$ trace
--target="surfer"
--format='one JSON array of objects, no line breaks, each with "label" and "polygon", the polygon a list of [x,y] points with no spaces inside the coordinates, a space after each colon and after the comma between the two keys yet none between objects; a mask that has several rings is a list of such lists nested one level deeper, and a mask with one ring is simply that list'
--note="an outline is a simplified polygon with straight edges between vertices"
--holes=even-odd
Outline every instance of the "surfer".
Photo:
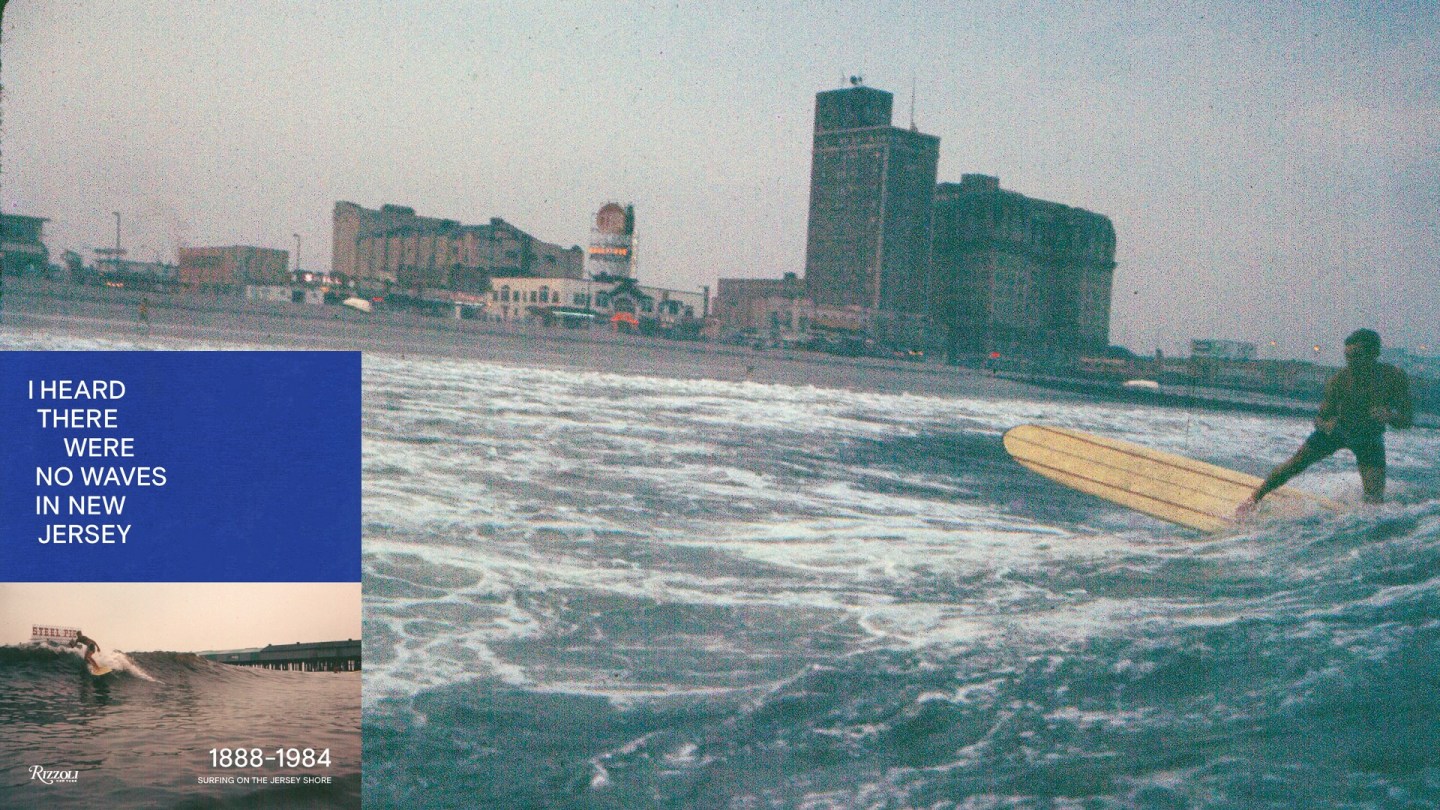
[{"label": "surfer", "polygon": [[98,643],[84,635],[82,631],[77,630],[75,638],[71,641],[71,647],[84,645],[85,649],[84,658],[88,666],[93,670],[100,668],[94,659],[94,653],[100,650]]},{"label": "surfer", "polygon": [[1344,340],[1346,366],[1327,382],[1313,432],[1291,458],[1273,470],[1239,510],[1242,515],[1253,510],[1260,500],[1314,463],[1345,447],[1354,453],[1366,503],[1381,503],[1384,498],[1386,468],[1384,438],[1386,425],[1404,429],[1412,424],[1413,410],[1408,378],[1404,371],[1379,361],[1381,343],[1379,335],[1371,329],[1358,329]]}]

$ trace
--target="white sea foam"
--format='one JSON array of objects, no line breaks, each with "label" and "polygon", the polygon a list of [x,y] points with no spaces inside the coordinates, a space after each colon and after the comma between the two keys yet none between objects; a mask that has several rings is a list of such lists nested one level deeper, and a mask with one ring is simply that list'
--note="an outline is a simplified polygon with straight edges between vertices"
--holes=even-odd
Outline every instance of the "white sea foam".
[{"label": "white sea foam", "polygon": [[[969,496],[973,482],[883,457],[885,442],[967,434],[989,442],[1018,421],[1056,421],[1184,452],[1188,440],[1222,445],[1263,423],[1246,416],[1183,417],[1188,439],[1174,439],[1181,417],[1162,411],[1137,420],[1135,407],[889,395],[795,387],[492,367],[452,360],[395,362],[379,359],[367,364],[367,463],[385,471],[367,480],[367,520],[398,530],[366,542],[371,569],[383,555],[406,553],[432,566],[473,571],[502,594],[542,594],[534,605],[506,598],[506,619],[462,628],[415,622],[426,606],[464,595],[464,588],[417,601],[366,597],[369,615],[385,620],[402,648],[376,681],[382,692],[419,688],[482,671],[521,684],[539,670],[492,653],[494,644],[551,634],[578,618],[542,595],[570,593],[647,605],[695,606],[745,612],[807,612],[855,627],[852,649],[968,644],[1004,633],[1080,639],[1123,623],[1178,610],[1169,603],[1093,598],[1078,590],[1052,592],[1045,584],[1044,569],[1102,565],[1115,558],[1154,559],[1195,554],[1194,547],[1122,512],[1118,531],[1078,532],[1034,521]],[[564,686],[621,695],[636,688],[607,676],[578,682],[570,672]],[[882,453],[872,463],[845,453]],[[461,650],[484,650],[468,662]],[[697,687],[676,681],[675,692]]]},{"label": "white sea foam", "polygon": [[113,651],[97,653],[95,657],[97,661],[115,670],[127,672],[146,681],[157,682],[157,679],[144,670],[141,666],[122,651],[115,650]]}]

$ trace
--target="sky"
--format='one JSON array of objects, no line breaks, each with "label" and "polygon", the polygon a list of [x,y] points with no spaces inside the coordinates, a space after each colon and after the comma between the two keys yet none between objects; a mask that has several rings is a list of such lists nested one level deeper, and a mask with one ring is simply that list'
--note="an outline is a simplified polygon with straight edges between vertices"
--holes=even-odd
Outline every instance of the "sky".
[{"label": "sky", "polygon": [[89,3],[10,0],[0,30],[0,210],[45,217],[51,253],[113,245],[118,211],[122,241],[133,258],[173,261],[179,246],[247,244],[295,251],[305,268],[329,269],[333,203],[409,205],[420,214],[479,224],[497,215],[547,242],[584,245],[596,210],[610,200],[636,205],[637,275],[644,284],[695,290],[725,278],[803,273],[814,95],[854,76],[895,94],[896,123],[941,137],[940,181],[975,172],[999,177],[1003,188],[1105,214],[1118,231],[1110,340],[1141,353],[1187,354],[1191,338],[1251,340],[1263,356],[1341,363],[1340,341],[1359,325],[1379,329],[1389,344],[1440,355],[1440,236],[1440,16],[1429,2],[1342,3],[720,2],[174,2]]},{"label": "sky", "polygon": [[361,638],[361,583],[0,583],[0,646],[28,642],[33,624],[80,628],[105,650],[194,652]]}]

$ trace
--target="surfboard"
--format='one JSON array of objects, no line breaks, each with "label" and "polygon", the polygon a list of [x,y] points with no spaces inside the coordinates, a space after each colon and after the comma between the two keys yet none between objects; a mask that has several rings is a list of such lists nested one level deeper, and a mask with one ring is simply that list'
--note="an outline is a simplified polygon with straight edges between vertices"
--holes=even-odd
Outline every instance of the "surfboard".
[{"label": "surfboard", "polygon": [[93,664],[87,661],[87,667],[91,675],[98,677],[109,673],[113,671],[111,668],[98,664],[99,663]]},{"label": "surfboard", "polygon": [[[1236,510],[1263,480],[1255,476],[1129,442],[1068,429],[1038,425],[1023,425],[1010,429],[1003,437],[1004,448],[1019,464],[1058,483],[1169,522],[1207,532],[1223,531],[1237,526]],[[1338,504],[1287,486],[1270,493],[1262,502],[1261,511],[1268,516],[1297,516],[1323,509],[1339,509]]]}]

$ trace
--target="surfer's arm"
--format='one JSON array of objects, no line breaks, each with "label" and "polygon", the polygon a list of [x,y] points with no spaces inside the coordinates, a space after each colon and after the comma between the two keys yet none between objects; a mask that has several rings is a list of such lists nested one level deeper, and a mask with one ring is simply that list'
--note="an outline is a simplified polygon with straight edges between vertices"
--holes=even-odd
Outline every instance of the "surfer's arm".
[{"label": "surfer's arm", "polygon": [[1314,422],[1315,426],[1324,433],[1332,433],[1338,425],[1339,409],[1339,384],[1338,375],[1333,377],[1326,383],[1320,407]]},{"label": "surfer's arm", "polygon": [[1413,403],[1409,390],[1408,376],[1397,370],[1392,374],[1388,374],[1384,382],[1384,397],[1382,403],[1369,409],[1369,416],[1377,422],[1399,428],[1409,428],[1413,422]]},{"label": "surfer's arm", "polygon": [[1391,402],[1387,404],[1390,418],[1387,420],[1389,424],[1397,428],[1409,428],[1413,423],[1413,400],[1410,393],[1408,377],[1402,370],[1395,374],[1396,382]]}]

